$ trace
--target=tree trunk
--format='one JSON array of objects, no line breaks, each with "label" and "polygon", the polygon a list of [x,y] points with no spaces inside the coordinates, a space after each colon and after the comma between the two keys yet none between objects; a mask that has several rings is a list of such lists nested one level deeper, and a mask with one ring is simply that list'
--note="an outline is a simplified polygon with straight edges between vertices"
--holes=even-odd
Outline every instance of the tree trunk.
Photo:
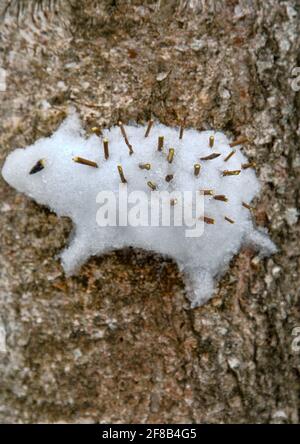
[{"label": "tree trunk", "polygon": [[298,220],[300,156],[299,147],[299,107],[300,71],[299,4],[292,0],[155,1],[63,0],[38,1],[6,0],[1,7],[0,96],[0,146],[1,164],[12,149],[25,146],[52,132],[63,119],[70,104],[78,108],[87,129],[94,125],[110,126],[119,120],[145,122],[151,115],[166,125],[176,125],[186,117],[187,126],[202,129],[221,129],[233,138],[245,134],[251,142],[244,148],[248,157],[256,162],[263,190],[255,205],[254,215],[257,225],[266,227],[279,249],[278,254],[261,261],[252,250],[244,249],[234,258],[228,271],[220,281],[214,299],[200,308],[190,310],[182,277],[175,264],[156,255],[134,250],[120,251],[89,261],[75,277],[66,278],[56,256],[66,243],[72,225],[12,190],[1,178],[0,189],[1,244],[0,305],[0,340],[1,422],[178,422],[241,423],[298,422],[300,353],[299,284],[299,224]]}]

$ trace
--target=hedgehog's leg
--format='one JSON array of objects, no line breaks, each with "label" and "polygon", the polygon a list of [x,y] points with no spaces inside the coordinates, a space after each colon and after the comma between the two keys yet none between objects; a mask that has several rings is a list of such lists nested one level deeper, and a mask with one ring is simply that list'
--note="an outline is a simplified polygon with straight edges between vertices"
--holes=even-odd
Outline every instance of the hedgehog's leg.
[{"label": "hedgehog's leg", "polygon": [[263,257],[268,256],[277,252],[277,248],[275,244],[270,240],[267,234],[262,230],[264,229],[255,229],[257,230],[252,230],[248,233],[247,234],[245,239],[245,243],[253,247],[258,250],[259,250],[259,255]]},{"label": "hedgehog's leg", "polygon": [[79,234],[76,231],[75,235],[72,235],[70,242],[68,247],[64,249],[60,255],[62,265],[66,274],[67,275],[71,275],[86,261],[90,254],[86,240],[84,236]]},{"label": "hedgehog's leg", "polygon": [[206,302],[212,297],[214,290],[214,282],[212,274],[208,271],[200,268],[193,267],[193,268],[186,270],[187,274],[187,296],[191,302],[191,308],[194,308],[198,306],[202,305]]}]

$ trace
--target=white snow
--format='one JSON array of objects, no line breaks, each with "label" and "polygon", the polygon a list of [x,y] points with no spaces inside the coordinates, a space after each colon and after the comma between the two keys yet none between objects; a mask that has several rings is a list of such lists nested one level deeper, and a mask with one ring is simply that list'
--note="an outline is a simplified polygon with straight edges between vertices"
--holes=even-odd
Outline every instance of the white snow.
[{"label": "white snow", "polygon": [[[259,192],[260,186],[253,168],[242,169],[241,165],[249,162],[238,146],[234,148],[237,152],[227,161],[223,160],[232,150],[226,136],[220,132],[208,131],[200,132],[193,129],[185,129],[181,140],[179,140],[179,128],[169,128],[155,121],[148,137],[144,137],[147,126],[123,126],[134,151],[131,156],[118,126],[103,131],[103,136],[92,135],[88,136],[84,133],[78,115],[72,111],[69,116],[51,137],[41,139],[25,149],[17,149],[8,156],[2,171],[4,179],[17,190],[26,194],[41,204],[47,205],[60,216],[69,216],[73,221],[75,228],[68,247],[61,254],[62,264],[67,274],[73,274],[91,255],[100,255],[110,250],[131,246],[154,251],[173,258],[185,273],[189,297],[193,306],[201,305],[213,296],[215,279],[220,277],[226,270],[231,259],[243,245],[250,244],[259,249],[262,255],[272,254],[277,250],[265,231],[254,227],[250,211],[241,202],[249,203]],[[178,227],[135,227],[129,226],[101,227],[95,222],[99,204],[95,199],[99,191],[106,190],[118,193],[120,181],[117,165],[122,165],[129,191],[145,191],[149,197],[153,192],[147,184],[148,180],[155,183],[159,191],[166,190],[192,191],[196,193],[204,189],[212,189],[215,195],[226,195],[228,202],[216,200],[211,196],[204,196],[204,215],[214,219],[214,224],[204,224],[204,232],[199,238],[187,238],[185,234],[186,226]],[[98,163],[98,169],[74,162],[75,155]],[[44,168],[34,174],[28,174],[40,159],[44,161]],[[105,159],[103,149],[103,137],[109,141],[109,159]],[[164,136],[164,148],[162,152],[157,151],[158,136]],[[222,176],[224,170],[241,170],[240,175]],[[176,150],[172,164],[167,161],[168,152],[171,147]],[[222,153],[214,160],[199,160],[213,153]],[[200,176],[195,177],[193,166],[197,163],[201,164]],[[151,170],[140,170],[139,163],[151,163]],[[169,174],[175,175],[172,181],[168,182],[164,178]],[[209,138],[214,135],[214,147],[209,147]],[[233,220],[233,224],[225,220],[225,216]]]}]

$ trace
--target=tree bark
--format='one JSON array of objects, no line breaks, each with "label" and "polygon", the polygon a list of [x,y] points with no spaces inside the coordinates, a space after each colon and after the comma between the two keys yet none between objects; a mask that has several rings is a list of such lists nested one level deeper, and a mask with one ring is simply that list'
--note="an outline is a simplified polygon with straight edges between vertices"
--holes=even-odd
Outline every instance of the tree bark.
[{"label": "tree bark", "polygon": [[257,225],[266,227],[279,249],[278,254],[261,261],[252,250],[245,249],[236,256],[219,284],[215,297],[203,307],[191,310],[185,295],[184,281],[175,264],[156,255],[134,250],[119,251],[89,261],[76,276],[66,279],[56,255],[66,243],[71,228],[69,220],[61,219],[13,190],[1,178],[0,189],[1,246],[0,303],[0,340],[1,422],[154,422],[263,423],[276,422],[297,423],[299,419],[299,373],[300,367],[299,326],[299,224],[298,220],[300,156],[299,149],[299,97],[296,66],[300,66],[299,5],[296,0],[158,1],[16,1],[2,3],[0,31],[1,39],[0,64],[6,87],[2,87],[0,111],[0,148],[1,164],[12,149],[25,146],[52,132],[63,119],[70,104],[78,108],[87,129],[95,125],[110,126],[119,120],[145,122],[152,116],[168,125],[178,125],[185,117],[187,126],[201,129],[218,128],[232,137],[246,135],[250,141],[244,149],[248,157],[256,162],[263,189],[253,212]]}]

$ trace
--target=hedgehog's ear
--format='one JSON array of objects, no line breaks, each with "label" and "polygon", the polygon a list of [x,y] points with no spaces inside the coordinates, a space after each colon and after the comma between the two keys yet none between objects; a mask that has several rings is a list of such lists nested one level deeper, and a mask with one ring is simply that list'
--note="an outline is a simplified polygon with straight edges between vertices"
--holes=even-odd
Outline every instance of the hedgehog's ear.
[{"label": "hedgehog's ear", "polygon": [[62,123],[56,132],[62,134],[62,133],[72,135],[72,136],[76,135],[80,136],[84,132],[82,128],[81,123],[79,116],[79,115],[74,107],[70,107],[68,111],[68,115],[64,121]]}]

